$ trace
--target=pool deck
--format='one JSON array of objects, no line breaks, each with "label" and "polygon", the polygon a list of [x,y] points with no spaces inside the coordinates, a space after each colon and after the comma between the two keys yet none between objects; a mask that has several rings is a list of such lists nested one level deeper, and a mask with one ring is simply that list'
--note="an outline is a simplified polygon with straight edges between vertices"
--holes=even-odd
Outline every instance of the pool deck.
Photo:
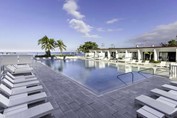
[{"label": "pool deck", "polygon": [[54,108],[53,114],[52,118],[136,118],[136,110],[141,107],[134,104],[134,98],[142,94],[148,95],[150,96],[151,95],[149,91],[152,89],[159,87],[163,84],[165,83],[169,83],[169,82],[168,78],[155,76],[151,78],[144,80],[141,82],[121,89],[111,92],[105,94],[101,96],[98,96],[92,93],[88,90],[79,84],[78,84],[60,73],[54,71],[48,67],[37,62],[34,62],[32,65],[34,69],[34,72],[41,82],[44,87],[47,94],[49,96],[48,99],[52,104]]}]

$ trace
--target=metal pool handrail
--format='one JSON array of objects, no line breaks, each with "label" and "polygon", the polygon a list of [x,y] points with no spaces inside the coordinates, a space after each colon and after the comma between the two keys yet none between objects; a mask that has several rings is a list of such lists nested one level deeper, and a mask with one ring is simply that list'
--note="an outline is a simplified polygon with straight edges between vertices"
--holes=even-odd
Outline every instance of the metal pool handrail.
[{"label": "metal pool handrail", "polygon": [[[132,79],[132,84],[134,80],[134,76],[133,72],[127,72],[129,73],[125,73],[117,75],[117,77],[120,81],[126,85],[128,84],[121,79],[120,80],[120,76],[128,74],[131,74],[132,76],[131,75]],[[141,73],[141,72],[147,70],[153,70],[153,68],[149,68],[145,69],[138,71],[139,74],[146,78],[148,78]],[[154,76],[154,71],[153,74]]]},{"label": "metal pool handrail", "polygon": [[[132,84],[134,80],[134,76],[133,72],[127,72],[129,73],[125,73],[117,75],[117,77],[120,81],[126,85],[127,85],[127,83],[123,81],[120,77],[120,76],[128,74],[131,74],[132,76],[131,75],[132,79]],[[146,77],[146,76],[142,74],[142,72],[148,70],[152,70],[152,75],[155,75],[154,70],[153,68],[148,68],[144,69],[136,72],[141,75],[147,79],[149,77]],[[157,68],[158,71],[160,68]],[[177,65],[176,66],[177,68]],[[177,69],[176,68],[176,70],[177,70]],[[177,74],[176,73],[176,75],[177,75]]]},{"label": "metal pool handrail", "polygon": [[[146,68],[148,69],[144,69],[137,72],[146,78],[148,78],[140,72],[147,70],[152,70],[152,73],[150,74],[155,75],[162,76],[164,75],[160,75],[156,74],[153,70],[155,69],[151,68]],[[156,71],[165,72],[167,70],[163,71],[160,69],[166,69],[164,68],[156,68]],[[169,68],[168,67],[168,69],[169,69]]]},{"label": "metal pool handrail", "polygon": [[[147,77],[140,72],[142,72],[148,70],[152,70],[154,69],[152,68],[148,68],[138,71],[139,74],[146,78],[149,78]],[[153,70],[153,75],[154,75],[154,71]]]},{"label": "metal pool handrail", "polygon": [[120,79],[119,75],[120,76],[128,74],[131,74],[132,76],[132,83],[134,81],[134,77],[133,72],[127,72],[129,73],[125,73],[118,75],[117,76],[117,77],[120,81],[126,85],[128,84],[121,79]]}]

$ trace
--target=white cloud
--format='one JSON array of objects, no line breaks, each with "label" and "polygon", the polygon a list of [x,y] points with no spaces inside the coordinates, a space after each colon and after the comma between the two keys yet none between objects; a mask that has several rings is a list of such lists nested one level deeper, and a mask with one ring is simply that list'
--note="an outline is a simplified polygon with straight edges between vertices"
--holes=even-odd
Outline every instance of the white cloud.
[{"label": "white cloud", "polygon": [[66,0],[65,4],[63,5],[63,9],[67,11],[67,13],[78,19],[81,19],[85,17],[85,16],[81,14],[78,10],[78,6],[75,0]]},{"label": "white cloud", "polygon": [[169,41],[170,40],[175,38],[177,34],[177,20],[176,22],[165,25],[160,25],[156,27],[151,31],[143,34],[133,39],[133,43],[134,42],[144,45],[158,45],[162,42],[164,42],[164,43]]},{"label": "white cloud", "polygon": [[101,36],[97,35],[93,35],[88,33],[83,37],[92,38],[96,38],[94,39],[98,38],[101,38]]},{"label": "white cloud", "polygon": [[123,19],[119,18],[119,19],[116,18],[106,21],[106,24],[112,24],[116,22],[118,22]]},{"label": "white cloud", "polygon": [[93,27],[84,22],[83,19],[85,16],[81,14],[78,10],[78,6],[76,0],[64,0],[66,1],[64,5],[63,4],[63,9],[67,11],[68,13],[69,14],[73,16],[74,18],[70,20],[67,20],[72,28],[81,33],[84,34],[84,37],[93,38],[100,38],[100,36],[96,35],[94,35],[90,34],[91,31]]},{"label": "white cloud", "polygon": [[91,26],[86,24],[86,23],[81,20],[73,19],[72,18],[69,22],[70,26],[79,32],[86,34],[91,31],[92,27]]},{"label": "white cloud", "polygon": [[120,28],[116,29],[107,29],[101,28],[97,28],[95,29],[99,32],[118,32],[124,30]]},{"label": "white cloud", "polygon": [[124,30],[120,28],[117,29],[107,29],[108,32],[118,32]]},{"label": "white cloud", "polygon": [[93,27],[91,27],[91,26],[86,24],[84,21],[76,19],[71,19],[69,22],[70,26],[77,31],[85,35],[84,36],[84,37],[93,38],[101,38],[97,35],[91,35],[90,32],[91,31]]}]

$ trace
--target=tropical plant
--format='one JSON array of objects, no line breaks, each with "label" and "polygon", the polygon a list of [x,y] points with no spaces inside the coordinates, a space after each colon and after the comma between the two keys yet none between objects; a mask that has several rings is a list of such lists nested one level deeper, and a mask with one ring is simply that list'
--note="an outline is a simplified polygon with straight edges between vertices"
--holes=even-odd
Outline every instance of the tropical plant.
[{"label": "tropical plant", "polygon": [[147,52],[143,53],[149,55],[149,60],[151,60],[151,55],[152,57],[153,52]]},{"label": "tropical plant", "polygon": [[163,47],[167,47],[169,45],[161,42],[160,45]]},{"label": "tropical plant", "polygon": [[55,47],[58,47],[60,51],[61,55],[64,49],[65,51],[67,46],[63,43],[63,41],[62,40],[57,40],[55,43]]},{"label": "tropical plant", "polygon": [[160,45],[163,47],[173,46],[177,46],[177,41],[173,39],[169,41],[168,41],[167,45],[166,43],[161,43]]},{"label": "tropical plant", "polygon": [[54,50],[55,46],[55,40],[54,39],[50,39],[46,36],[44,36],[44,37],[38,40],[38,45],[41,45],[41,48],[45,50],[47,56],[51,56],[51,50]]},{"label": "tropical plant", "polygon": [[177,46],[177,41],[173,39],[169,41],[168,42],[168,46]]},{"label": "tropical plant", "polygon": [[82,46],[81,44],[77,50],[80,52],[84,52],[85,53],[90,51],[88,50],[94,49],[98,49],[98,45],[94,42],[88,41],[89,42],[85,42]]}]

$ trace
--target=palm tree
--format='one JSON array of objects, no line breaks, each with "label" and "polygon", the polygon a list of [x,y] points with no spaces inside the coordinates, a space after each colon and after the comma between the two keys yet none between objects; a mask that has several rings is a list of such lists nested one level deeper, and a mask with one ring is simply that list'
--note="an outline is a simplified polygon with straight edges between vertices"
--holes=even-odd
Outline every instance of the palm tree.
[{"label": "palm tree", "polygon": [[45,50],[47,56],[51,56],[51,50],[54,50],[55,46],[55,42],[54,39],[50,39],[46,36],[44,36],[44,37],[38,40],[38,45],[41,45],[41,48]]},{"label": "palm tree", "polygon": [[65,51],[67,46],[63,43],[63,41],[62,40],[58,40],[55,42],[55,47],[58,47],[61,53],[62,53],[64,49]]}]

